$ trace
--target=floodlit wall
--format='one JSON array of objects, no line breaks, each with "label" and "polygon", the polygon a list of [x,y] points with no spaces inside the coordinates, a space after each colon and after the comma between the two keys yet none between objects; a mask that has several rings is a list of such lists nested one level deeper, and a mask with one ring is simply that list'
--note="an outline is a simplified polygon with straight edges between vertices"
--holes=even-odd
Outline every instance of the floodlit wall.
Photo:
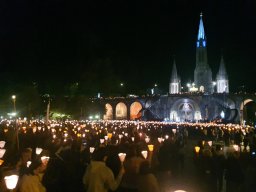
[{"label": "floodlit wall", "polygon": [[121,102],[117,104],[116,107],[116,119],[127,119],[127,106],[122,102]]},{"label": "floodlit wall", "polygon": [[142,108],[142,106],[139,102],[135,102],[131,104],[130,109],[130,120],[134,120],[140,118],[142,114],[140,112]]}]

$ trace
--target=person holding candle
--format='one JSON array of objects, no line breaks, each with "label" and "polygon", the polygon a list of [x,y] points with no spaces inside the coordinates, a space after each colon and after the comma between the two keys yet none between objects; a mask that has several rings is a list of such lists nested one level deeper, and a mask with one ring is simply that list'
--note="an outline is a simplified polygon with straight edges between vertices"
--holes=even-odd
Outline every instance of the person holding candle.
[{"label": "person holding candle", "polygon": [[20,192],[46,192],[46,189],[41,182],[41,174],[45,171],[46,167],[42,162],[41,160],[36,160],[32,162],[29,168],[29,172],[22,177],[20,182],[20,186],[18,187]]},{"label": "person holding candle", "polygon": [[99,149],[95,151],[93,155],[93,159],[90,164],[87,168],[85,173],[83,177],[83,183],[87,192],[108,192],[106,191],[111,190],[113,191],[117,189],[120,183],[124,173],[124,169],[122,165],[121,168],[117,177],[115,178],[113,173],[111,169],[110,168],[106,166],[105,162],[106,162],[108,156],[107,151],[105,147],[100,147]]},{"label": "person holding candle", "polygon": [[140,164],[140,168],[138,180],[138,192],[160,192],[160,190],[158,182],[155,176],[151,171],[150,166],[150,162],[148,161],[144,161]]}]

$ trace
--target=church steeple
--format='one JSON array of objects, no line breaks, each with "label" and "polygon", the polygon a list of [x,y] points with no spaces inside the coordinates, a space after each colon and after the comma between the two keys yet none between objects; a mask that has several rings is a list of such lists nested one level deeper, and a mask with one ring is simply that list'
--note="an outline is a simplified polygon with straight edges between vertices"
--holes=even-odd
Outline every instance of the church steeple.
[{"label": "church steeple", "polygon": [[229,91],[229,85],[228,76],[226,70],[224,60],[222,55],[221,58],[219,70],[217,74],[216,81],[217,79],[217,93],[221,93],[225,92],[228,93]]},{"label": "church steeple", "polygon": [[177,70],[176,65],[175,59],[174,58],[173,64],[171,77],[170,81],[173,82],[178,82],[179,79],[178,78]]},{"label": "church steeple", "polygon": [[169,93],[172,94],[176,94],[180,92],[180,79],[177,73],[177,71],[175,59],[174,58],[173,64],[171,76],[169,88]]},{"label": "church steeple", "polygon": [[203,22],[203,16],[201,12],[200,17],[200,19],[198,32],[196,46],[196,67],[194,73],[194,81],[195,85],[200,91],[208,93],[212,93],[213,92],[212,79],[212,72],[208,64],[207,57],[207,50],[206,45],[207,45],[205,32]]},{"label": "church steeple", "polygon": [[197,41],[198,39],[197,43],[198,42],[198,46],[196,47],[199,47],[200,43],[199,45],[200,42],[204,42],[203,45],[205,48],[206,46],[206,40],[204,28],[203,21],[202,16],[203,18],[203,14],[201,12],[200,17],[200,21],[199,25],[198,36]]}]

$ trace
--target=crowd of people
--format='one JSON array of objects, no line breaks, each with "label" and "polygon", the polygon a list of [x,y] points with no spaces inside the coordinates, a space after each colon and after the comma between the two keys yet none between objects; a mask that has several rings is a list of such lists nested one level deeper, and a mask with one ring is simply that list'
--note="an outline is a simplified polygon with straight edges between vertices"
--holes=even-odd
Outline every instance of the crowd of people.
[{"label": "crowd of people", "polygon": [[[65,192],[103,192],[107,191],[130,192],[157,192],[168,191],[173,180],[181,180],[185,174],[192,174],[194,178],[193,182],[200,182],[200,190],[217,192],[224,191],[230,192],[243,191],[254,191],[256,174],[256,133],[254,128],[230,124],[226,125],[213,123],[178,123],[131,121],[73,121],[45,123],[41,121],[33,121],[29,122],[21,120],[17,122],[5,120],[0,123],[0,141],[5,141],[5,154],[1,157],[0,174],[0,191],[7,191],[4,180],[5,175],[17,174],[19,178],[15,191],[26,192]],[[191,154],[195,173],[186,173],[186,157],[187,153]]]}]

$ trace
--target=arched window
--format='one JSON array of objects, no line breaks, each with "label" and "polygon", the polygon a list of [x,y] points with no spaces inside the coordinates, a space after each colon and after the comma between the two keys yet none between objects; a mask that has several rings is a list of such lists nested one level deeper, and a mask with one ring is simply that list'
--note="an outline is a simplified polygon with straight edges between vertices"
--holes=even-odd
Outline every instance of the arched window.
[{"label": "arched window", "polygon": [[139,102],[135,102],[131,104],[130,109],[130,119],[132,120],[139,119],[142,115],[140,111],[141,111],[142,107],[142,106]]},{"label": "arched window", "polygon": [[111,105],[107,103],[105,106],[106,112],[103,118],[105,120],[112,120],[113,118],[113,109]]},{"label": "arched window", "polygon": [[127,109],[126,105],[122,102],[121,102],[117,104],[116,109],[116,119],[127,119]]}]

